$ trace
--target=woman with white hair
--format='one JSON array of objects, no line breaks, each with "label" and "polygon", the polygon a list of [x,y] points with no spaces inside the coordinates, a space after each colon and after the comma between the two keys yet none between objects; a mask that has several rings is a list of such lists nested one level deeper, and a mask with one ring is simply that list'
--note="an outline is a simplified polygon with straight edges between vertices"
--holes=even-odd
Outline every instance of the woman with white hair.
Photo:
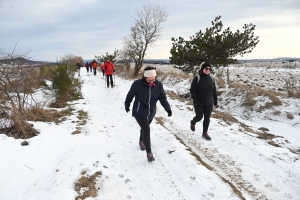
[{"label": "woman with white hair", "polygon": [[126,112],[130,112],[130,105],[134,97],[135,99],[132,110],[132,115],[136,120],[140,127],[140,134],[139,145],[141,150],[146,150],[147,156],[148,161],[151,162],[155,160],[153,154],[151,150],[150,133],[150,125],[156,113],[156,104],[159,99],[161,104],[170,117],[172,114],[171,108],[169,104],[164,90],[163,85],[160,81],[156,80],[156,69],[153,67],[146,67],[142,78],[134,81],[126,97],[125,104],[125,108]]}]

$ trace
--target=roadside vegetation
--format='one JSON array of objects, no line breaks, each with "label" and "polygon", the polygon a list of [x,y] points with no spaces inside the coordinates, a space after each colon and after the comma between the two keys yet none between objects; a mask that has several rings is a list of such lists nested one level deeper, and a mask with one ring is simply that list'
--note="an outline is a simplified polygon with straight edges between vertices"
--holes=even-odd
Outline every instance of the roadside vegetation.
[{"label": "roadside vegetation", "polygon": [[[64,111],[58,111],[54,108],[64,108],[68,106],[67,102],[70,101],[81,98],[81,83],[74,75],[76,71],[74,61],[78,59],[78,57],[71,57],[71,59],[66,60],[66,59],[56,65],[33,66],[27,63],[28,59],[28,52],[22,53],[16,53],[14,48],[10,53],[3,50],[0,51],[0,112],[1,116],[0,125],[0,132],[12,137],[27,139],[35,136],[39,133],[29,121],[52,121],[57,123],[61,120],[63,120],[65,116],[71,114]],[[34,94],[41,89],[50,93],[50,97],[46,98],[41,102]],[[50,105],[54,109],[48,109]]]}]

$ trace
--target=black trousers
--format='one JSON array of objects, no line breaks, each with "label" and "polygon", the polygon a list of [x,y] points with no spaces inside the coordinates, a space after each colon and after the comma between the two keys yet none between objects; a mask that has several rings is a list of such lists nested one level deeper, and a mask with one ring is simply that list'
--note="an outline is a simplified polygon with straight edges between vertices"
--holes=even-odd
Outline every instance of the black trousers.
[{"label": "black trousers", "polygon": [[109,80],[110,78],[111,87],[113,87],[113,80],[112,75],[106,75],[107,83],[107,87],[109,87]]},{"label": "black trousers", "polygon": [[105,70],[102,70],[103,76],[103,78],[105,74]]},{"label": "black trousers", "polygon": [[150,125],[153,119],[147,120],[148,119],[143,119],[135,118],[141,129],[140,130],[140,141],[142,141],[144,143],[146,150],[147,153],[149,153],[151,152],[151,148],[150,131]]},{"label": "black trousers", "polygon": [[208,129],[210,122],[210,118],[213,108],[213,104],[209,104],[211,105],[194,105],[194,109],[195,109],[196,116],[193,118],[192,123],[195,124],[200,121],[203,117],[204,115],[203,126],[203,133],[208,131]]},{"label": "black trousers", "polygon": [[93,68],[94,75],[96,75],[97,71],[97,68]]}]

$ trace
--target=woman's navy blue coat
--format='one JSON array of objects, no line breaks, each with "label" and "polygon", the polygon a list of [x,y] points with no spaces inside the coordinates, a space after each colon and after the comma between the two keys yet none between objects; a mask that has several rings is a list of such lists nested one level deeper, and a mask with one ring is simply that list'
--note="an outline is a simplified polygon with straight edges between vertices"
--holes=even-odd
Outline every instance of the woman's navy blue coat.
[{"label": "woman's navy blue coat", "polygon": [[138,118],[151,120],[149,119],[155,118],[154,117],[156,113],[156,104],[158,100],[159,100],[161,104],[164,108],[166,111],[171,110],[169,103],[168,103],[166,95],[161,82],[156,80],[155,83],[156,86],[152,87],[149,87],[147,83],[143,79],[139,79],[134,81],[126,97],[125,104],[125,108],[129,108],[133,98],[135,97],[135,99],[132,110],[132,116]]}]

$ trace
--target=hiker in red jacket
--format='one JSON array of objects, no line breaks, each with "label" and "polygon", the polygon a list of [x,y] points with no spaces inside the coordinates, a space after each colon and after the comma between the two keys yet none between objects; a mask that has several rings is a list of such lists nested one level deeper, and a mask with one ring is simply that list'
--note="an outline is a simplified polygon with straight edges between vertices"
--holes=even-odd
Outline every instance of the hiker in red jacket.
[{"label": "hiker in red jacket", "polygon": [[96,75],[96,71],[97,71],[98,64],[95,59],[94,59],[92,63],[92,64],[94,75]]},{"label": "hiker in red jacket", "polygon": [[105,74],[104,62],[101,63],[101,69],[103,74],[103,78]]},{"label": "hiker in red jacket", "polygon": [[114,87],[113,80],[112,76],[114,71],[115,71],[114,64],[108,59],[107,59],[104,65],[105,75],[106,73],[107,84],[107,88],[109,88],[109,77],[110,79],[111,87],[113,87],[113,85]]}]

